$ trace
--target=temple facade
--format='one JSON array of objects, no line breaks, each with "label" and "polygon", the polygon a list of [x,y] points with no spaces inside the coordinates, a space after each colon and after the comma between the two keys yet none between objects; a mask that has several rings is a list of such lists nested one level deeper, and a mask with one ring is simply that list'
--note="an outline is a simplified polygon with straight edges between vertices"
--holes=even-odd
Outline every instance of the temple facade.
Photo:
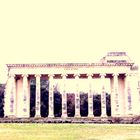
[{"label": "temple facade", "polygon": [[59,85],[59,89],[62,96],[62,113],[61,117],[65,118],[68,117],[67,112],[67,94],[74,93],[75,97],[75,113],[74,117],[81,117],[80,112],[80,94],[83,89],[88,95],[88,117],[94,117],[94,113],[93,96],[96,92],[97,89],[101,96],[101,117],[107,117],[106,100],[106,92],[110,94],[111,100],[111,117],[124,117],[135,116],[140,115],[140,84],[138,81],[138,68],[131,60],[128,55],[124,52],[109,52],[97,63],[67,63],[33,64],[7,64],[8,70],[8,77],[6,85],[4,108],[4,113],[5,117],[30,118],[30,87],[31,79],[34,78],[36,82],[35,103],[35,117],[41,117],[41,89],[41,79],[44,78],[49,82],[48,109],[48,117],[54,117],[54,95],[55,81],[58,81]]}]

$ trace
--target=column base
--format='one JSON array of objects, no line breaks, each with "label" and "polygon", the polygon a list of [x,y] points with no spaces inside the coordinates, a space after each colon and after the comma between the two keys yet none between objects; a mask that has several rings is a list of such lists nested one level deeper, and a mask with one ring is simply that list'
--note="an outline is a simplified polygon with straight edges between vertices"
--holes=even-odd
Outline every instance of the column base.
[{"label": "column base", "polygon": [[64,114],[60,117],[62,118],[66,118],[69,117],[65,114]]},{"label": "column base", "polygon": [[67,118],[67,111],[66,110],[62,110],[62,113],[61,117],[63,118]]},{"label": "column base", "polygon": [[126,113],[127,116],[131,116],[134,115],[132,111],[132,110],[128,111]]},{"label": "column base", "polygon": [[128,117],[131,117],[135,114],[130,113],[125,115]]},{"label": "column base", "polygon": [[35,118],[41,118],[41,115],[35,115]]},{"label": "column base", "polygon": [[92,114],[90,114],[86,117],[93,118],[95,116]]},{"label": "column base", "polygon": [[15,118],[17,117],[14,115],[8,115],[4,117],[7,118],[12,118],[10,119]]},{"label": "column base", "polygon": [[100,116],[102,117],[109,117],[105,114],[104,114],[102,115]]},{"label": "column base", "polygon": [[54,115],[48,115],[48,118],[54,118]]},{"label": "column base", "polygon": [[78,118],[82,116],[79,114],[77,114],[73,117],[77,117]]},{"label": "column base", "polygon": [[27,115],[24,115],[20,117],[24,118],[29,118],[31,116]]}]

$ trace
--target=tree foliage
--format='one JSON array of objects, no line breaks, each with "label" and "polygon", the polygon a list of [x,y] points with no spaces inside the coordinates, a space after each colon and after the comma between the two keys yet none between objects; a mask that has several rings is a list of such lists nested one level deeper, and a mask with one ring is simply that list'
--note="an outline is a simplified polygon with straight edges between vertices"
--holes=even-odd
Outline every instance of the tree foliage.
[{"label": "tree foliage", "polygon": [[5,88],[5,84],[0,84],[0,117],[4,117],[4,107],[3,109],[4,105],[4,94]]}]

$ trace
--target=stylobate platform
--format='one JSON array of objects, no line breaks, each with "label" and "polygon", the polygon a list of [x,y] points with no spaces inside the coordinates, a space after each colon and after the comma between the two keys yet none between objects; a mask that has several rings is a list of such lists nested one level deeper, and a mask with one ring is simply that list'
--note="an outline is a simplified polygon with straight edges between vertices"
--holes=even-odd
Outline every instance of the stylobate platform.
[{"label": "stylobate platform", "polygon": [[100,124],[140,124],[140,116],[136,116],[134,117],[97,117],[91,118],[87,117],[79,118],[0,118],[0,123],[79,123],[83,124],[83,123]]}]

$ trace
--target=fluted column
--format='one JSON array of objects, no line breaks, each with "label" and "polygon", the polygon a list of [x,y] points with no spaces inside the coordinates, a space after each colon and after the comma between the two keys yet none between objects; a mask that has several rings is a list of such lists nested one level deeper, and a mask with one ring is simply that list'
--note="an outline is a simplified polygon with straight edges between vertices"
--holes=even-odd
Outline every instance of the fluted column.
[{"label": "fluted column", "polygon": [[94,117],[93,110],[93,99],[92,86],[92,78],[93,74],[88,74],[89,87],[88,98],[88,117]]},{"label": "fluted column", "polygon": [[63,88],[62,93],[62,117],[65,118],[67,117],[67,99],[66,86],[66,77],[67,75],[66,74],[62,74],[63,86],[62,90]]},{"label": "fluted column", "polygon": [[75,74],[76,90],[75,93],[75,117],[80,117],[80,99],[79,86],[79,75],[77,74]]},{"label": "fluted column", "polygon": [[106,117],[107,116],[106,109],[106,97],[105,84],[105,76],[107,75],[103,74],[100,74],[101,78],[102,85],[101,92],[101,117]]},{"label": "fluted column", "polygon": [[22,116],[25,117],[29,117],[29,106],[28,99],[29,101],[28,96],[28,78],[27,80],[28,75],[26,74],[24,74],[22,75],[23,79],[23,106],[22,110],[23,108],[23,112]]},{"label": "fluted column", "polygon": [[36,77],[36,96],[35,109],[35,117],[41,117],[41,116],[40,112],[41,113],[40,109],[41,111],[40,107],[41,109],[41,103],[40,105],[41,99],[40,95],[41,97],[40,93],[40,89],[41,91],[40,86],[40,79],[41,75],[39,74],[34,76]]},{"label": "fluted column", "polygon": [[54,117],[54,96],[53,89],[54,91],[53,86],[53,76],[55,75],[49,75],[49,112],[48,117]]},{"label": "fluted column", "polygon": [[114,78],[114,81],[113,94],[114,110],[114,115],[116,116],[120,116],[120,104],[118,103],[120,103],[119,99],[119,95],[118,84],[118,75],[120,74],[115,73],[113,74]]}]

